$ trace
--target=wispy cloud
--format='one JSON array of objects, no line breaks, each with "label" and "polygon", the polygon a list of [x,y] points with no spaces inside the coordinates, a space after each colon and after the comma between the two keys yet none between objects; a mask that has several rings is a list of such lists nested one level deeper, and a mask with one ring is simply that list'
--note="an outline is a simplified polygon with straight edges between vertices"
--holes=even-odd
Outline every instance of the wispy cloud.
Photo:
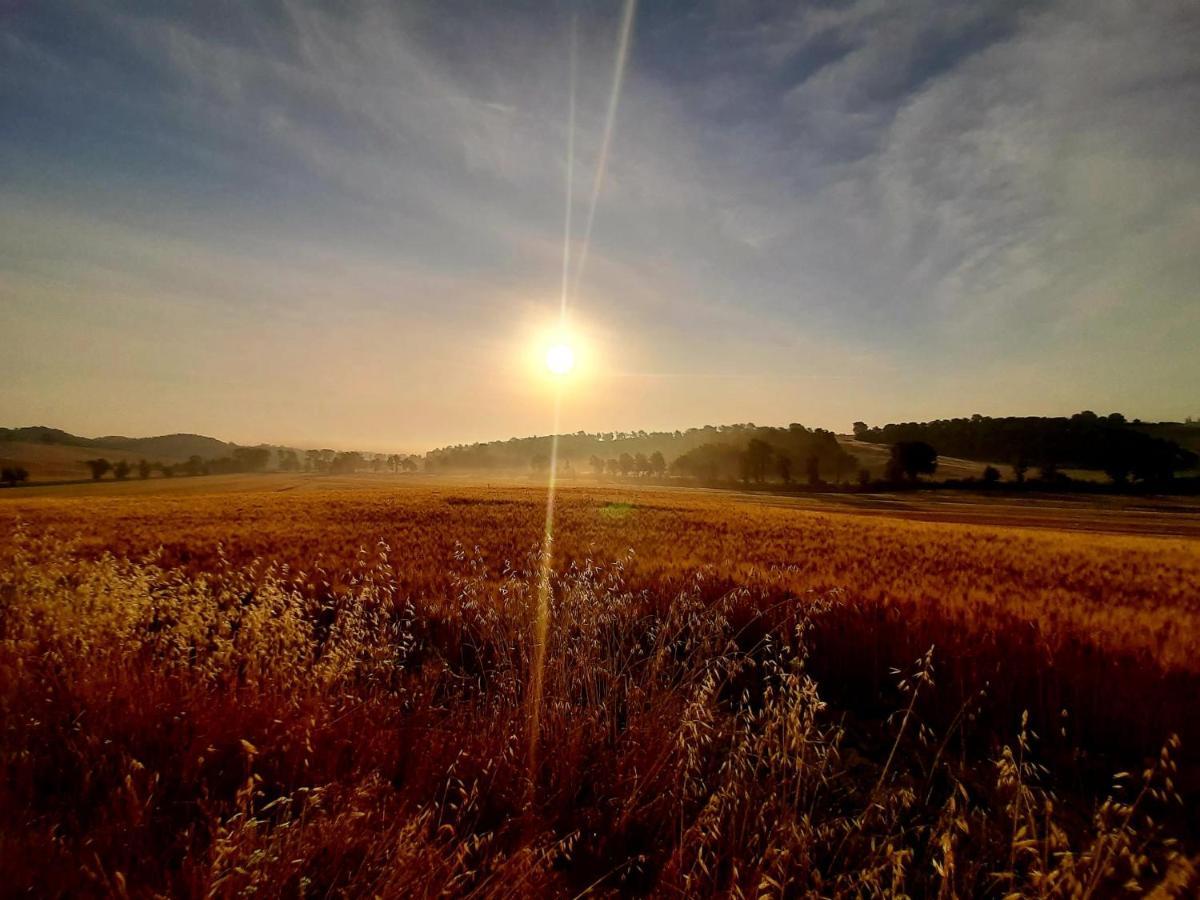
[{"label": "wispy cloud", "polygon": [[[611,372],[778,373],[755,392],[740,377],[687,394],[685,387],[603,388],[601,378],[566,418],[573,427],[621,427],[753,418],[844,426],[852,420],[1031,408],[1040,378],[1054,381],[1053,402],[1159,416],[1194,414],[1185,385],[1199,383],[1200,119],[1200,14],[1192,2],[861,2],[804,5],[718,4],[681,10],[642,4],[578,311],[609,343]],[[560,279],[570,16],[580,13],[576,147],[579,185],[587,185],[601,146],[621,4],[502,9],[492,4],[313,4],[293,2],[189,7],[46,2],[9,11],[0,23],[0,163],[6,170],[0,277],[7,329],[26,349],[0,364],[5,418],[42,418],[97,431],[201,427],[244,439],[279,436],[423,441],[544,430],[543,415],[515,376],[480,394],[476,380],[506,367],[506,350],[529,321],[555,313]],[[83,398],[85,384],[106,383],[119,350],[167,343],[175,351],[132,353],[127,382],[170,384],[171,403],[103,407]],[[254,357],[253,411],[223,420],[234,390],[214,390],[215,368]],[[298,393],[299,359],[322,383]],[[67,357],[90,339],[104,351]],[[828,379],[819,396],[796,385]]]}]

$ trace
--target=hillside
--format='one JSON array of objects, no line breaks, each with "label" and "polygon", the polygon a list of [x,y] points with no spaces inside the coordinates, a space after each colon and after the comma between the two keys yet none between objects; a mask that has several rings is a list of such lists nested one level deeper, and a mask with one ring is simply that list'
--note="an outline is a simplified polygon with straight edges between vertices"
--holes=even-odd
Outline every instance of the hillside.
[{"label": "hillside", "polygon": [[89,477],[85,461],[101,456],[114,463],[123,460],[135,465],[141,459],[168,464],[181,462],[194,455],[206,459],[230,456],[238,445],[206,436],[194,434],[176,434],[137,438],[116,435],[88,438],[47,426],[14,428],[0,428],[0,465],[21,467],[27,470],[31,481],[71,480]]},{"label": "hillside", "polygon": [[[95,447],[40,443],[24,441],[0,441],[0,467],[18,466],[28,471],[30,482],[64,481],[90,478],[86,462],[100,455]],[[124,460],[134,466],[143,456],[133,451],[105,448],[102,453],[112,464]],[[178,462],[173,459],[163,459],[162,462]]]}]

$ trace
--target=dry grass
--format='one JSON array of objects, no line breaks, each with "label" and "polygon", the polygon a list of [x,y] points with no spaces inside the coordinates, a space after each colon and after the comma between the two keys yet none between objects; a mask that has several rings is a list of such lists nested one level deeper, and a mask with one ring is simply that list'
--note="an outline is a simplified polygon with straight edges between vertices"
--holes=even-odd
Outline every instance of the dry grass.
[{"label": "dry grass", "polygon": [[[1173,730],[1191,747],[1200,674],[1200,555],[1194,542],[990,530],[811,514],[697,498],[568,491],[561,496],[545,645],[538,653],[537,539],[544,511],[537,491],[456,489],[364,494],[249,495],[8,505],[0,522],[13,533],[0,564],[0,884],[52,893],[573,896],[584,891],[703,895],[939,895],[1104,896],[1158,886],[1169,897],[1197,889],[1193,862],[1172,843],[1193,828],[1175,795],[1196,790]],[[1138,764],[1107,800],[1090,775],[1122,756]],[[546,659],[538,716],[530,709],[535,657]],[[539,722],[531,767],[529,723]]]}]

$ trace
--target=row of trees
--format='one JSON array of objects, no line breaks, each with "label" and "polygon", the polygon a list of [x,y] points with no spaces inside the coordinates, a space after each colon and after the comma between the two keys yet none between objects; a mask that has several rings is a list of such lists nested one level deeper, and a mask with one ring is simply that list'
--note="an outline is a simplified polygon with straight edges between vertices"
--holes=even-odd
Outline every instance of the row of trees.
[{"label": "row of trees", "polygon": [[1120,412],[1102,416],[1088,410],[1069,417],[1017,417],[995,418],[982,416],[871,427],[862,422],[854,422],[854,436],[861,441],[880,444],[920,441],[934,445],[947,455],[982,461],[1012,461],[1021,481],[1032,464],[1055,473],[1061,466],[1104,471],[1116,484],[1126,483],[1131,479],[1151,482],[1169,480],[1175,472],[1195,468],[1200,462],[1197,454],[1172,441],[1147,433],[1161,425],[1144,425],[1136,420],[1130,424]]},{"label": "row of trees", "polygon": [[281,451],[280,470],[285,471],[299,471],[325,473],[343,473],[367,470],[378,473],[388,471],[393,473],[417,471],[420,467],[420,458],[415,455],[391,454],[363,454],[355,451],[347,452],[338,452],[328,449],[306,451],[302,465],[295,451]]},{"label": "row of trees", "polygon": [[114,479],[120,481],[126,480],[135,473],[140,479],[148,479],[156,472],[165,477],[173,477],[177,475],[193,475],[208,474],[208,464],[196,454],[184,463],[166,464],[159,462],[150,462],[144,459],[134,464],[124,460],[119,460],[114,463],[105,458],[98,458],[85,461],[84,465],[89,469],[92,479],[98,481],[111,473]]},{"label": "row of trees", "polygon": [[603,474],[628,476],[628,475],[661,477],[667,472],[667,464],[661,451],[655,450],[649,456],[640,452],[633,454],[624,451],[617,457],[603,458],[597,455],[592,455],[589,460],[590,467],[597,476]]},{"label": "row of trees", "polygon": [[820,429],[810,430],[793,424],[787,429],[759,428],[743,442],[722,441],[703,444],[679,456],[670,466],[672,473],[695,478],[709,482],[737,479],[745,483],[762,483],[777,478],[785,484],[791,484],[799,474],[798,470],[802,465],[804,478],[812,485],[824,483],[825,477],[841,483],[859,470],[855,459],[839,445],[834,434]]},{"label": "row of trees", "polygon": [[[193,455],[183,462],[170,464],[140,460],[136,465],[125,460],[110,461],[104,457],[85,461],[93,480],[100,480],[111,474],[115,480],[126,480],[135,474],[143,480],[157,473],[164,477],[263,472],[270,467],[272,450],[267,447],[239,447],[229,456],[205,460],[200,455]],[[375,472],[413,472],[419,469],[418,456],[397,454],[368,456],[358,452],[339,452],[331,450],[307,450],[302,460],[297,451],[287,448],[277,450],[276,469],[285,472],[313,472],[339,474],[367,470]]]},{"label": "row of trees", "polygon": [[27,482],[29,477],[28,471],[24,468],[20,466],[13,466],[0,469],[0,483],[9,486],[14,486]]},{"label": "row of trees", "polygon": [[[727,444],[744,450],[751,439],[759,439],[780,449],[791,458],[802,460],[815,452],[821,459],[821,465],[832,472],[839,454],[843,454],[832,432],[808,428],[798,423],[783,428],[761,427],[751,423],[738,424],[692,428],[685,431],[580,432],[557,435],[557,453],[560,460],[589,460],[593,457],[605,460],[616,459],[619,467],[622,456],[627,455],[635,464],[639,454],[648,461],[658,452],[667,460],[676,459],[707,444]],[[449,446],[430,451],[424,459],[427,471],[478,471],[527,468],[535,458],[550,460],[555,437],[548,435],[481,443]],[[852,471],[853,461],[840,463],[848,471]]]}]

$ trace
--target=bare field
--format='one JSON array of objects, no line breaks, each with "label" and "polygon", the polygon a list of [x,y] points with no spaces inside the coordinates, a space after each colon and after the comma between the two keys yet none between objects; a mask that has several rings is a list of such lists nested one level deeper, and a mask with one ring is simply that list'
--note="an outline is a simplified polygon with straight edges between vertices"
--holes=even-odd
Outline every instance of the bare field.
[{"label": "bare field", "polygon": [[[1180,897],[1195,887],[1196,748],[1200,746],[1200,545],[1187,504],[955,501],[910,497],[789,497],[619,485],[559,486],[551,556],[539,558],[548,492],[523,480],[489,484],[414,476],[231,476],[12,490],[0,504],[0,711],[6,724],[0,735],[0,876],[27,885],[53,860],[60,890],[205,895],[242,892],[400,895],[421,892],[572,896],[590,890],[661,895],[807,893],[819,895],[1108,895],[1132,879]],[[1129,531],[1174,531],[1176,536],[1098,533],[1100,522]]]}]

